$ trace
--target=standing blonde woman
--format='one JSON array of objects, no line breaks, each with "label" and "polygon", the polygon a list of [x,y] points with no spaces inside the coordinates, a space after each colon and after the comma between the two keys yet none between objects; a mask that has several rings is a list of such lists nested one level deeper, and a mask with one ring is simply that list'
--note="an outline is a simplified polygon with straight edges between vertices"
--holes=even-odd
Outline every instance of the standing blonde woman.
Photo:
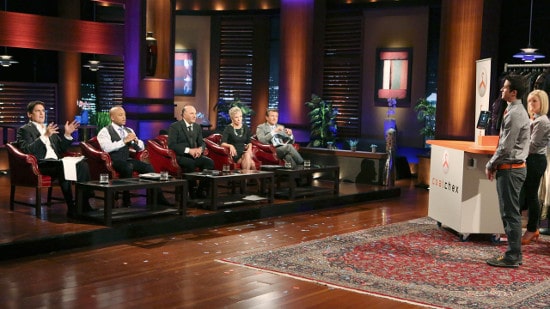
[{"label": "standing blonde woman", "polygon": [[529,244],[532,240],[537,241],[539,237],[539,224],[541,212],[541,205],[538,192],[542,176],[544,175],[547,165],[546,152],[547,146],[550,140],[550,121],[547,116],[549,108],[549,101],[547,93],[542,90],[535,90],[528,94],[527,107],[531,121],[529,154],[526,160],[527,168],[526,178],[522,189],[521,202],[524,203],[524,208],[528,209],[528,217],[527,230],[522,237],[522,245]]},{"label": "standing blonde woman", "polygon": [[257,170],[253,159],[252,148],[250,144],[251,135],[251,131],[247,126],[243,124],[243,117],[241,109],[238,107],[232,107],[229,111],[229,115],[231,119],[231,125],[226,126],[222,134],[221,146],[228,148],[235,162],[241,164],[241,169],[246,170]]}]

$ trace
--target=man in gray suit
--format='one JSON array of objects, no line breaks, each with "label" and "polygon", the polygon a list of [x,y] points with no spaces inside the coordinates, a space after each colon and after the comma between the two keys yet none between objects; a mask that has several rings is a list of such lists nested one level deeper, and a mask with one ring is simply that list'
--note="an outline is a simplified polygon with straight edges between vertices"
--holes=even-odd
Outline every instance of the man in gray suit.
[{"label": "man in gray suit", "polygon": [[[168,137],[168,148],[172,149],[176,154],[178,163],[182,168],[185,173],[194,172],[196,168],[201,169],[214,169],[214,164],[213,160],[203,155],[205,144],[203,139],[201,126],[196,123],[196,109],[191,105],[185,105],[182,110],[182,120],[172,123],[169,128]],[[190,183],[189,187],[192,197],[201,197],[204,193],[200,185],[196,193],[194,190],[194,184]]]},{"label": "man in gray suit", "polygon": [[256,136],[261,143],[268,144],[273,144],[276,148],[277,156],[287,162],[291,163],[293,168],[297,165],[303,164],[303,158],[293,146],[294,141],[294,137],[291,129],[287,128],[277,123],[279,114],[277,110],[273,109],[268,109],[266,112],[266,122],[257,126]]}]

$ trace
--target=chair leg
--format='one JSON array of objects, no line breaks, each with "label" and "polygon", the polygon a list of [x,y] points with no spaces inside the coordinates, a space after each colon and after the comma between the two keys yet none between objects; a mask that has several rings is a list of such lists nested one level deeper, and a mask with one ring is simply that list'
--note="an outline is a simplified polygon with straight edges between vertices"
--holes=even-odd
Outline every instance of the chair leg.
[{"label": "chair leg", "polygon": [[15,185],[11,185],[10,194],[10,210],[13,211],[14,209],[14,205],[15,189]]},{"label": "chair leg", "polygon": [[40,218],[41,216],[41,188],[37,187],[36,189],[35,202],[35,213],[36,217]]},{"label": "chair leg", "polygon": [[47,202],[47,206],[50,207],[51,207],[52,193],[52,187],[50,186],[49,188],[48,186]]}]

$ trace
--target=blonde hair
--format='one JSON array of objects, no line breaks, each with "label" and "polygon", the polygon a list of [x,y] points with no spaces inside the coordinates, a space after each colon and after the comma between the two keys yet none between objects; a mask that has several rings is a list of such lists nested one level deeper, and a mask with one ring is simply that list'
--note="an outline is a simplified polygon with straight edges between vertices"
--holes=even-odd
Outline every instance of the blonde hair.
[{"label": "blonde hair", "polygon": [[242,114],[242,110],[239,107],[235,106],[230,109],[229,110],[228,112],[231,118],[236,114],[239,112]]},{"label": "blonde hair", "polygon": [[539,99],[541,103],[541,108],[540,115],[545,115],[548,113],[549,109],[549,99],[547,93],[543,90],[538,90],[538,89],[530,92],[528,96],[537,96]]}]

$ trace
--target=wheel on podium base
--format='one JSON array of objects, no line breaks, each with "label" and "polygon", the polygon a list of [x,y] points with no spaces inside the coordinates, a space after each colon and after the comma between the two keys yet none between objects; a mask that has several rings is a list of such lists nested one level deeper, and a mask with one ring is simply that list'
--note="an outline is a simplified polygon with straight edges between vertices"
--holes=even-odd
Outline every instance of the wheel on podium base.
[{"label": "wheel on podium base", "polygon": [[470,234],[468,233],[460,233],[459,236],[460,240],[463,242],[467,241]]}]

